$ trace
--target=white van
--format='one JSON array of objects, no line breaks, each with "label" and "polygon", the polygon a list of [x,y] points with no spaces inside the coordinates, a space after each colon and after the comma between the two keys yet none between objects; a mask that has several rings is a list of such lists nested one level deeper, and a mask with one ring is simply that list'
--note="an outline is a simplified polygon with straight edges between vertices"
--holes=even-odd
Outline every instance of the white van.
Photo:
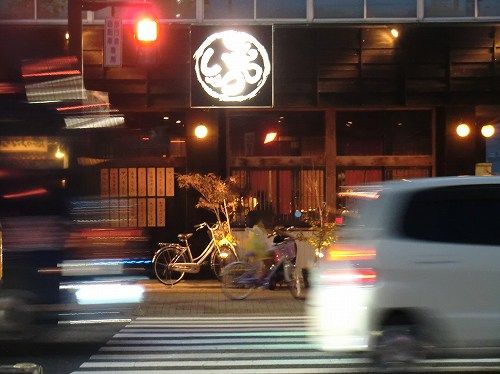
[{"label": "white van", "polygon": [[307,303],[310,322],[310,337],[322,350],[342,352],[351,351],[367,351],[384,363],[410,361],[426,354],[430,348],[487,348],[500,346],[500,177],[447,177],[384,183],[378,186],[346,192],[344,196],[357,201],[354,216],[339,232],[339,239],[324,255],[317,268],[313,269]]}]

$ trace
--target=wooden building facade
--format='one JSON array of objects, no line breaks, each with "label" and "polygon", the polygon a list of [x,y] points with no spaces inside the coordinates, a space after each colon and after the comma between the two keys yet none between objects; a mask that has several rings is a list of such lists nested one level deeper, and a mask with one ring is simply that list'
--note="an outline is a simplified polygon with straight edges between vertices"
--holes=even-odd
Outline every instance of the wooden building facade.
[{"label": "wooden building facade", "polygon": [[[392,24],[330,24],[271,23],[273,39],[273,106],[265,108],[191,107],[192,58],[191,33],[193,25],[188,23],[160,23],[156,64],[144,64],[141,48],[134,38],[133,24],[123,24],[123,59],[120,67],[103,67],[103,24],[90,24],[83,27],[83,76],[85,89],[108,92],[110,105],[124,115],[126,127],[89,134],[73,145],[72,153],[75,167],[84,169],[88,193],[105,194],[110,198],[133,200],[144,207],[131,213],[125,210],[128,224],[155,227],[171,227],[178,232],[183,226],[172,218],[180,209],[185,211],[187,227],[196,221],[186,201],[169,197],[172,187],[165,177],[173,172],[214,172],[220,176],[238,176],[243,211],[256,205],[272,207],[274,212],[285,219],[297,211],[308,212],[317,208],[319,201],[338,209],[337,193],[351,185],[395,179],[451,175],[474,174],[476,163],[485,161],[484,139],[479,134],[480,126],[486,123],[497,124],[500,116],[500,25],[494,22],[466,23],[398,24],[398,38],[391,35]],[[5,42],[9,33],[33,39],[32,27],[1,25]],[[144,201],[128,192],[142,188],[136,183],[132,187],[129,176],[144,174]],[[460,123],[468,123],[472,129],[470,136],[462,139],[455,134],[455,126]],[[194,136],[194,127],[203,123],[208,129],[208,136],[201,140]],[[62,26],[45,25],[37,27],[49,29],[62,40],[66,29]],[[278,133],[276,141],[264,145],[264,138],[270,130]],[[114,174],[117,180],[116,197],[108,188]],[[58,52],[68,53],[63,41]],[[141,209],[153,215],[141,218]]]}]

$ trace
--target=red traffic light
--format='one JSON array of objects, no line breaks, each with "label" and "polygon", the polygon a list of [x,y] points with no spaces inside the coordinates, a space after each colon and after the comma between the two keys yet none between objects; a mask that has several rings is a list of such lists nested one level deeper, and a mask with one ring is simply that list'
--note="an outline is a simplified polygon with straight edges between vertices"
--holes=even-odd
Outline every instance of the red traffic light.
[{"label": "red traffic light", "polygon": [[155,42],[158,37],[158,22],[154,19],[150,17],[142,17],[136,22],[135,31],[135,36],[138,41],[148,43]]}]

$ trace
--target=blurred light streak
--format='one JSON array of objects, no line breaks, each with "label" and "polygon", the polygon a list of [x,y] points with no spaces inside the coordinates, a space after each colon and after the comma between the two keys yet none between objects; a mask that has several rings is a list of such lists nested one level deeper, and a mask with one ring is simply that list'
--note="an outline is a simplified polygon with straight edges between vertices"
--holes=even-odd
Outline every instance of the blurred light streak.
[{"label": "blurred light streak", "polygon": [[99,319],[81,320],[59,321],[58,322],[59,325],[71,325],[92,324],[113,323],[128,323],[132,321],[131,319],[124,318],[122,319]]},{"label": "blurred light streak", "polygon": [[23,78],[42,77],[52,76],[71,75],[79,75],[81,71],[77,70],[64,70],[66,71],[62,71],[44,72],[40,73],[22,74]]},{"label": "blurred light streak", "polygon": [[97,104],[92,104],[78,105],[74,106],[60,107],[56,108],[57,111],[62,112],[67,111],[84,109],[97,108],[104,107],[109,108],[110,104],[108,103],[99,103]]},{"label": "blurred light streak", "polygon": [[75,294],[77,299],[78,304],[82,305],[97,304],[128,303],[136,303],[141,302],[143,298],[144,288],[138,285],[110,284],[94,284],[90,285],[81,285]]},{"label": "blurred light streak", "polygon": [[17,84],[5,82],[6,83],[0,83],[0,94],[8,94],[19,93],[24,92],[24,86],[21,84]]},{"label": "blurred light streak", "polygon": [[48,193],[48,190],[44,188],[35,188],[37,189],[33,189],[15,193],[8,194],[4,194],[2,197],[6,199],[13,199],[27,197],[34,196],[43,195]]},{"label": "blurred light streak", "polygon": [[26,94],[28,101],[32,103],[51,102],[55,102],[69,100],[82,100],[87,97],[87,93],[83,86],[83,77],[80,75],[64,78],[40,82],[26,84]]},{"label": "blurred light streak", "polygon": [[82,129],[99,128],[103,128],[114,127],[122,125],[125,123],[125,118],[122,116],[101,116],[97,117],[79,116],[72,116],[64,118],[67,129]]}]

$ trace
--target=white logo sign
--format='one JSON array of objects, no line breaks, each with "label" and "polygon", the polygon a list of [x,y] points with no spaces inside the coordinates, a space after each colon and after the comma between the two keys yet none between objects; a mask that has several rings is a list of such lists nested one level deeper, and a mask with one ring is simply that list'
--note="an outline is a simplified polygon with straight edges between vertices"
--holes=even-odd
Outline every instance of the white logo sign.
[{"label": "white logo sign", "polygon": [[195,61],[195,71],[198,80],[207,94],[221,101],[228,102],[241,102],[255,97],[270,75],[271,65],[267,51],[259,41],[248,33],[229,30],[210,35],[200,46],[196,51],[193,57]]}]

